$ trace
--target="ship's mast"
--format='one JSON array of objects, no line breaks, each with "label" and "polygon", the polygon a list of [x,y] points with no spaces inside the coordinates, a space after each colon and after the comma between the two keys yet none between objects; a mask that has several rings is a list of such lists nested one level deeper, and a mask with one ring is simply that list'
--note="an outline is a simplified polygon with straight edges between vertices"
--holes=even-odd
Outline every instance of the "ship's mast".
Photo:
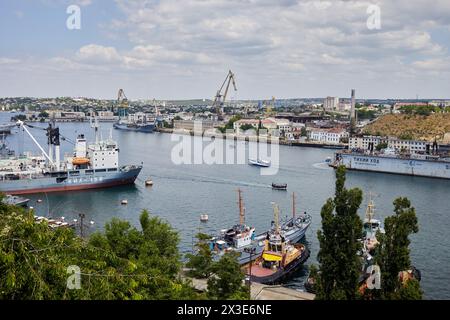
[{"label": "ship's mast", "polygon": [[95,139],[96,145],[99,141],[98,132],[99,125],[97,117],[94,115],[95,116],[91,117],[90,122],[91,128],[94,128],[95,134]]},{"label": "ship's mast", "polygon": [[272,202],[274,213],[275,230],[275,234],[279,235],[278,234],[280,233],[279,226],[279,208],[277,204],[273,202]]},{"label": "ship's mast", "polygon": [[295,219],[296,213],[296,199],[295,192],[293,192],[292,195],[292,209],[293,219]]},{"label": "ship's mast", "polygon": [[242,194],[242,193],[241,189],[238,189],[238,203],[239,207],[240,221],[240,225],[244,225],[245,223],[245,209],[243,205]]},{"label": "ship's mast", "polygon": [[369,200],[368,205],[366,211],[366,217],[370,223],[374,215],[374,207],[375,207],[372,199],[372,195],[370,192],[369,196]]}]

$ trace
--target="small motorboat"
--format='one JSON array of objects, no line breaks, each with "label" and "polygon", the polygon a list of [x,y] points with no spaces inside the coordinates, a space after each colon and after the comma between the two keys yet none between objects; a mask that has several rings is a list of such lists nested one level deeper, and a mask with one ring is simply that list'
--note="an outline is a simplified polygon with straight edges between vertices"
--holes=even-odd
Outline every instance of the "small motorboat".
[{"label": "small motorboat", "polygon": [[27,207],[28,203],[31,200],[29,199],[17,196],[10,195],[6,195],[6,197],[2,200],[4,204],[19,206],[23,207]]},{"label": "small motorboat", "polygon": [[122,206],[123,205],[127,205],[128,204],[128,200],[125,199],[121,201]]},{"label": "small motorboat", "polygon": [[327,157],[325,161],[325,163],[330,164],[332,162],[332,158],[331,157]]},{"label": "small motorboat", "polygon": [[149,178],[145,181],[145,185],[148,186],[153,186],[153,182],[151,178]]},{"label": "small motorboat", "polygon": [[210,219],[209,218],[208,214],[201,214],[200,217],[200,221],[202,222],[206,222]]},{"label": "small motorboat", "polygon": [[252,165],[262,167],[270,167],[271,163],[270,161],[267,161],[259,159],[255,160],[251,159],[249,159],[249,164]]},{"label": "small motorboat", "polygon": [[287,184],[282,184],[272,183],[272,189],[278,190],[282,190],[286,191],[287,189]]}]

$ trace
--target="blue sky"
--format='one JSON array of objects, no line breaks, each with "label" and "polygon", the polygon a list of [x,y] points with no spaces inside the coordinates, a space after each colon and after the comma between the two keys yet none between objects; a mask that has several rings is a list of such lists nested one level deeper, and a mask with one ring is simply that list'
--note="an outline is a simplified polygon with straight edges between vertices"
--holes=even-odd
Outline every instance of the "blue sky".
[{"label": "blue sky", "polygon": [[[358,97],[371,98],[450,98],[448,87],[450,76],[450,0],[351,1],[347,0],[181,0],[1,0],[0,5],[0,75],[0,96],[82,96],[104,98],[113,98],[119,88],[123,88],[130,99],[167,99],[212,98],[230,68],[236,73],[238,91],[231,96],[236,99],[254,99],[333,96],[348,97],[351,88],[356,88]],[[81,11],[81,30],[66,29],[67,6],[77,4]],[[379,7],[380,29],[367,28],[368,8],[374,4]]]}]

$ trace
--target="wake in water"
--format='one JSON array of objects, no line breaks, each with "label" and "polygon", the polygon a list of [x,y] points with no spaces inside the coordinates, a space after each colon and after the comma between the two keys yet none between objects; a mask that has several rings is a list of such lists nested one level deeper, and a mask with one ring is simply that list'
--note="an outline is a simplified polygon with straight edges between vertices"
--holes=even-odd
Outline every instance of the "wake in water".
[{"label": "wake in water", "polygon": [[188,175],[184,174],[184,177],[180,177],[161,175],[151,175],[154,177],[179,181],[187,181],[207,183],[235,185],[251,187],[270,188],[272,186],[265,184],[259,183],[246,181],[226,179],[220,178],[213,178],[205,176]]},{"label": "wake in water", "polygon": [[316,163],[312,165],[315,168],[322,170],[332,170],[332,168],[327,164],[329,163],[323,162],[319,162],[321,163]]}]

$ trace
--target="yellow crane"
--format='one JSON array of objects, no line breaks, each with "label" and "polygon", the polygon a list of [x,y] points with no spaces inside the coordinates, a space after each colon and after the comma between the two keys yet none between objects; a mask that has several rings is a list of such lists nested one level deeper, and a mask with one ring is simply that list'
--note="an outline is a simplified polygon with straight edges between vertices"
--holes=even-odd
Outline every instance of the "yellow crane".
[{"label": "yellow crane", "polygon": [[128,108],[129,107],[128,98],[127,98],[123,89],[119,89],[118,93],[117,104],[116,102],[118,113],[119,111],[119,116],[123,115],[121,114],[122,112],[124,116],[126,115],[126,111]]},{"label": "yellow crane", "polygon": [[[222,116],[223,111],[223,107],[227,97],[230,85],[232,82],[234,89],[234,91],[238,91],[237,90],[234,73],[230,70],[229,71],[225,79],[222,84],[222,85],[217,92],[213,103],[213,108],[220,119]],[[225,87],[225,91],[222,93],[224,89]]]},{"label": "yellow crane", "polygon": [[270,103],[268,102],[267,102],[265,115],[268,116],[272,115],[273,114],[273,110],[275,106],[275,101],[277,99],[273,96],[272,95],[272,99]]}]

